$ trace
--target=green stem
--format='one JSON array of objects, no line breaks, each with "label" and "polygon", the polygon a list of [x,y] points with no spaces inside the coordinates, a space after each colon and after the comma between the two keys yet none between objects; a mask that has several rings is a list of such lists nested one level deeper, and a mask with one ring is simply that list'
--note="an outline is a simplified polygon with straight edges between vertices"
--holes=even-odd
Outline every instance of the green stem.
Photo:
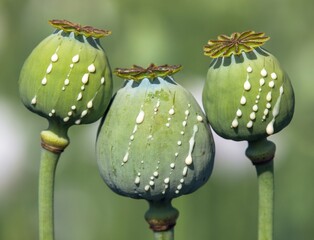
[{"label": "green stem", "polygon": [[68,128],[61,127],[55,124],[50,123],[48,130],[41,132],[42,148],[39,177],[39,191],[38,195],[39,199],[39,240],[54,240],[54,191],[55,173],[58,161],[60,156],[63,151],[67,146],[69,142],[67,135]]},{"label": "green stem", "polygon": [[258,180],[258,240],[273,240],[273,229],[274,207],[274,166],[273,159],[275,154],[276,148],[275,144],[265,138],[259,141],[249,142],[248,148],[246,150],[246,155],[252,162],[256,168]]},{"label": "green stem", "polygon": [[178,210],[173,207],[171,203],[171,200],[166,200],[164,201],[149,201],[149,210],[146,212],[145,217],[146,220],[149,224],[154,233],[154,239],[157,240],[174,240],[174,227],[179,214]]},{"label": "green stem", "polygon": [[258,240],[273,240],[273,228],[274,206],[274,175],[273,160],[270,161],[262,164],[255,165],[257,173],[258,178],[259,196],[259,203],[258,210],[259,214],[258,223]]},{"label": "green stem", "polygon": [[166,231],[158,232],[154,232],[154,240],[173,240],[174,238],[174,228],[172,228]]},{"label": "green stem", "polygon": [[60,154],[53,153],[45,149],[42,149],[40,168],[39,179],[39,240],[54,240],[54,190],[55,172],[58,161]]}]

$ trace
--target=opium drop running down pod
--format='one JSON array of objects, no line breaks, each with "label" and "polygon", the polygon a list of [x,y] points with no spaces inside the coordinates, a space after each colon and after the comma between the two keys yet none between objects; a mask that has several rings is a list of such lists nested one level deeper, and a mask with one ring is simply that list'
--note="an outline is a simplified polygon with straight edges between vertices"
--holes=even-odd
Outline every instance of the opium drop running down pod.
[{"label": "opium drop running down pod", "polygon": [[220,35],[217,40],[210,40],[204,48],[204,54],[213,58],[208,70],[207,78],[203,92],[203,103],[206,114],[211,125],[217,134],[228,139],[254,141],[265,138],[281,130],[288,125],[292,118],[294,110],[294,93],[288,76],[281,66],[278,60],[268,51],[261,47],[269,38],[262,33],[255,33],[254,30],[240,33],[236,32],[230,36]]},{"label": "opium drop running down pod", "polygon": [[130,69],[118,69],[114,72],[125,80],[125,84],[117,93],[100,126],[97,143],[97,151],[98,163],[101,175],[108,186],[116,193],[129,197],[151,201],[169,200],[194,191],[204,184],[211,174],[214,160],[214,144],[210,128],[200,107],[192,95],[175,81],[171,75],[180,70],[181,66],[156,66],[152,64],[147,69],[136,66]]},{"label": "opium drop running down pod", "polygon": [[50,123],[68,127],[74,125],[85,124],[93,122],[99,119],[103,114],[109,102],[112,95],[112,78],[109,63],[105,52],[99,43],[99,38],[109,35],[109,31],[102,30],[87,26],[84,27],[65,20],[51,20],[50,24],[56,28],[55,32],[42,41],[32,52],[25,62],[21,71],[19,83],[20,96],[25,106],[30,110],[48,119]]}]

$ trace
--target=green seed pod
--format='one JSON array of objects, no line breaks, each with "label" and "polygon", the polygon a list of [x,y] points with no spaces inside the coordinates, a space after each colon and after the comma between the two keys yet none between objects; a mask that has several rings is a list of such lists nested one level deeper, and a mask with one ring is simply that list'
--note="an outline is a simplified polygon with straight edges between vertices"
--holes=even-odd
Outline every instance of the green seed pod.
[{"label": "green seed pod", "polygon": [[175,82],[171,75],[180,70],[180,66],[156,66],[152,64],[146,69],[136,66],[131,69],[116,69],[117,75],[126,79],[125,85],[117,93],[100,127],[96,146],[99,169],[102,176],[107,185],[114,191],[119,194],[134,198],[141,198],[151,201],[166,199],[170,200],[176,197],[193,192],[205,183],[211,174],[214,160],[214,144],[209,126],[201,109],[192,95],[182,87]]},{"label": "green seed pod", "polygon": [[243,140],[254,141],[265,138],[281,130],[288,125],[292,118],[294,110],[294,92],[288,76],[282,68],[276,58],[270,53],[261,47],[269,38],[262,33],[256,33],[251,31],[240,33],[233,33],[230,37],[223,35],[219,36],[217,40],[211,40],[204,48],[204,54],[215,59],[211,63],[208,71],[207,78],[203,91],[203,104],[209,121],[216,133],[225,138],[239,141]]},{"label": "green seed pod", "polygon": [[110,34],[110,32],[93,28],[88,26],[83,27],[64,20],[53,20],[49,23],[56,28],[56,31],[41,42],[32,52],[25,62],[21,71],[19,82],[19,89],[21,98],[25,106],[30,110],[48,119],[49,122],[53,122],[66,127],[76,124],[84,124],[93,122],[99,119],[103,114],[109,102],[112,95],[112,79],[110,67],[105,53],[99,42],[99,38]]}]

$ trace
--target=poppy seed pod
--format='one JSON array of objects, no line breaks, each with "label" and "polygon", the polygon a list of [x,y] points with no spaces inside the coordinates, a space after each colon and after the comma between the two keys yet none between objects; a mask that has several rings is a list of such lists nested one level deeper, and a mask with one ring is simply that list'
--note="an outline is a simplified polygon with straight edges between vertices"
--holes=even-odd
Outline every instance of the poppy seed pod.
[{"label": "poppy seed pod", "polygon": [[50,23],[57,30],[41,42],[32,52],[25,62],[22,68],[19,81],[19,86],[20,96],[25,106],[30,110],[48,119],[49,122],[68,127],[75,124],[82,124],[94,122],[102,116],[109,102],[112,95],[112,79],[110,67],[105,53],[100,45],[99,38],[110,34],[110,31],[100,30],[87,26],[83,27],[65,20],[51,20]]},{"label": "poppy seed pod", "polygon": [[254,141],[265,138],[281,130],[288,125],[292,118],[294,110],[294,93],[288,76],[282,68],[276,58],[271,53],[260,47],[270,38],[261,33],[256,33],[253,31],[238,33],[234,33],[230,36],[220,35],[217,40],[210,40],[204,48],[204,54],[214,58],[209,67],[207,78],[203,91],[203,103],[207,117],[211,125],[217,134],[228,139]]},{"label": "poppy seed pod", "polygon": [[214,160],[214,144],[210,129],[206,121],[205,116],[193,96],[181,86],[177,84],[170,75],[180,70],[181,66],[156,66],[152,64],[146,69],[136,66],[130,69],[117,69],[116,74],[126,80],[125,85],[117,93],[108,111],[104,117],[99,129],[96,149],[100,173],[107,185],[118,194],[134,198],[142,198],[150,201],[169,200],[176,197],[193,192],[205,183],[211,174]]}]

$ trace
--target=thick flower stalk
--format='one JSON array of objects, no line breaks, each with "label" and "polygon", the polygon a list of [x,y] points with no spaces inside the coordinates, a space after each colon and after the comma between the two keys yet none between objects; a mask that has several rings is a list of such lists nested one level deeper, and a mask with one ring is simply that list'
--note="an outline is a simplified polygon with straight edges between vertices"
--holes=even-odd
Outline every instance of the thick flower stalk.
[{"label": "thick flower stalk", "polygon": [[[214,144],[209,126],[201,109],[192,95],[175,81],[171,75],[180,70],[181,66],[156,66],[152,64],[147,69],[136,66],[130,69],[117,69],[115,73],[126,80],[124,85],[117,93],[113,100],[109,110],[104,117],[100,127],[97,142],[97,155],[100,172],[106,184],[115,192],[121,195],[133,198],[147,200],[150,205],[150,209],[145,216],[155,234],[156,239],[172,239],[174,226],[179,212],[171,206],[171,200],[182,195],[192,193],[204,184],[211,174],[214,160]],[[161,238],[160,234],[166,238]]]},{"label": "thick flower stalk", "polygon": [[41,132],[42,145],[43,149],[41,162],[39,186],[39,221],[40,239],[50,240],[54,238],[53,223],[53,194],[55,170],[60,155],[69,143],[69,139],[67,133],[70,126],[95,122],[103,115],[109,103],[112,93],[112,79],[110,67],[106,54],[100,45],[99,38],[110,34],[110,32],[87,26],[81,26],[65,20],[52,20],[48,22],[55,28],[55,32],[42,41],[32,52],[25,62],[20,73],[19,86],[20,97],[25,106],[31,111],[47,119],[49,123],[48,129]]},{"label": "thick flower stalk", "polygon": [[217,40],[210,40],[204,48],[204,54],[213,58],[208,70],[206,82],[203,91],[203,103],[208,120],[216,133],[225,138],[237,141],[245,140],[249,143],[246,154],[256,167],[259,180],[259,200],[260,204],[259,211],[259,240],[272,239],[273,203],[273,160],[276,148],[274,143],[268,141],[267,137],[280,131],[290,123],[294,112],[294,92],[289,78],[276,58],[261,46],[270,38],[263,33],[257,33],[252,30],[240,33],[236,32],[230,36],[220,35]]}]

